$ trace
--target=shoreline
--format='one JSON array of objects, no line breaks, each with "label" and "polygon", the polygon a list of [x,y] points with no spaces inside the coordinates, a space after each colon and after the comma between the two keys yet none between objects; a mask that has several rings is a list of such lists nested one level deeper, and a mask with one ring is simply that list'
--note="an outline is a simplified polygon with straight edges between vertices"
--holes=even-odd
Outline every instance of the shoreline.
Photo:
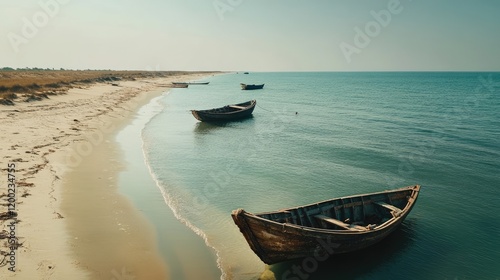
[{"label": "shoreline", "polygon": [[205,238],[195,231],[183,220],[178,217],[168,201],[168,195],[165,193],[151,169],[147,156],[142,136],[143,130],[148,123],[164,110],[164,105],[159,102],[173,92],[168,92],[154,98],[146,105],[141,108],[132,123],[119,132],[116,139],[122,148],[125,159],[126,166],[119,176],[119,191],[130,199],[136,208],[140,210],[153,225],[156,231],[160,254],[169,266],[170,279],[220,279],[222,271],[217,266],[217,258],[215,250],[207,244]]},{"label": "shoreline", "polygon": [[[113,138],[132,118],[137,109],[154,97],[165,91],[165,84],[174,80],[191,80],[205,77],[213,73],[198,73],[194,72],[178,76],[122,82],[119,87],[109,85],[95,84],[85,89],[70,89],[68,93],[37,102],[0,107],[0,116],[6,120],[0,127],[2,156],[1,160],[2,180],[7,180],[7,165],[15,162],[17,211],[15,236],[20,244],[15,251],[15,272],[9,271],[6,266],[0,268],[0,274],[10,278],[43,279],[110,279],[122,276],[133,275],[140,279],[153,277],[166,279],[168,269],[158,252],[153,227],[144,217],[117,189],[116,173],[123,169],[122,156]],[[1,219],[0,229],[4,230],[12,219]],[[7,252],[8,248],[1,247],[2,252]]]},{"label": "shoreline", "polygon": [[[134,206],[131,202],[118,191],[118,175],[124,168],[123,155],[115,140],[116,135],[133,117],[135,111],[151,98],[160,94],[163,90],[148,92],[143,92],[147,97],[126,107],[131,111],[123,118],[104,120],[104,124],[101,128],[104,134],[103,138],[89,136],[88,142],[82,142],[83,146],[74,145],[75,150],[74,158],[67,159],[78,166],[69,172],[63,182],[64,186],[63,199],[61,205],[63,214],[73,218],[67,220],[67,229],[70,236],[70,243],[76,256],[84,267],[88,267],[91,272],[91,279],[105,279],[131,276],[140,279],[167,279],[167,268],[161,260],[155,243],[156,237],[152,226]],[[87,156],[85,143],[92,151]]]}]

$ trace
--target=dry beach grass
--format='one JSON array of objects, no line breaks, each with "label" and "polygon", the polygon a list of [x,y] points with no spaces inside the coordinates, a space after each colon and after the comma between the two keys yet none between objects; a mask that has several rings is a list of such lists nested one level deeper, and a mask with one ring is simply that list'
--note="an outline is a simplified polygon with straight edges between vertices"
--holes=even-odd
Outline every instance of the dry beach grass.
[{"label": "dry beach grass", "polygon": [[[178,71],[118,71],[96,70],[11,70],[9,71],[0,71],[0,104],[7,105],[12,105],[16,102],[23,101],[34,101],[44,99],[51,95],[65,94],[70,88],[84,88],[96,83],[106,83],[118,86],[121,81],[132,81],[138,79],[163,78],[174,76],[180,76],[193,73]],[[164,85],[167,87],[171,85]]]}]

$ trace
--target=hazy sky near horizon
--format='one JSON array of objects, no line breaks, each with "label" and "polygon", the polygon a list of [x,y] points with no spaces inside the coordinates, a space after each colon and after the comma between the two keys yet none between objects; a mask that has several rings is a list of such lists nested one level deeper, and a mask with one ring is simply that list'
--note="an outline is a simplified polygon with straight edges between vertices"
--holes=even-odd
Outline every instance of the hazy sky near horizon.
[{"label": "hazy sky near horizon", "polygon": [[153,70],[315,71],[500,71],[500,1],[492,0],[477,1],[455,0],[366,0],[352,1],[322,0],[311,1],[297,0],[134,0],[0,0],[0,66],[80,69]]}]

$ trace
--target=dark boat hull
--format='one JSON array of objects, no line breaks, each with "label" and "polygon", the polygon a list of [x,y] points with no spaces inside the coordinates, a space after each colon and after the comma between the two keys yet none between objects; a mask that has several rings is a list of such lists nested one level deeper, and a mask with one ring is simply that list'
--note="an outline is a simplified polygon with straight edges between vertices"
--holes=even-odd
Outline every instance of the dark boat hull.
[{"label": "dark boat hull", "polygon": [[172,84],[177,85],[207,85],[210,83],[208,82],[172,82]]},{"label": "dark boat hull", "polygon": [[264,84],[257,85],[253,84],[245,84],[241,83],[240,85],[241,85],[242,90],[251,90],[262,89],[264,86]]},{"label": "dark boat hull", "polygon": [[174,83],[169,87],[174,88],[188,88],[188,84],[174,84]]},{"label": "dark boat hull", "polygon": [[[368,247],[384,239],[399,226],[410,212],[417,198],[421,186],[414,186],[396,190],[335,199],[314,204],[272,212],[257,214],[252,214],[240,209],[233,211],[232,218],[243,234],[252,249],[264,263],[271,264],[306,257],[326,257],[330,255],[352,252]],[[359,216],[374,214],[384,215],[386,220],[381,221],[375,227],[346,224],[340,221],[348,218],[354,221],[359,220]],[[349,226],[341,229],[330,223],[316,218],[320,216],[327,218],[331,217],[337,222]],[[388,204],[401,211],[384,212],[392,210],[375,203]]]},{"label": "dark boat hull", "polygon": [[208,122],[225,122],[239,120],[251,117],[256,104],[256,100],[252,100],[247,102],[231,105],[227,105],[223,107],[206,110],[192,110],[191,112],[195,118],[201,121]]}]

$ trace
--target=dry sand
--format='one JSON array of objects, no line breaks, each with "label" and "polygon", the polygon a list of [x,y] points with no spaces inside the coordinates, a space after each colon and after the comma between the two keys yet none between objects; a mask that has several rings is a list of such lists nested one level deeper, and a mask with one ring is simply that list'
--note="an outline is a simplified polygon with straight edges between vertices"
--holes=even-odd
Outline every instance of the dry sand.
[{"label": "dry sand", "polygon": [[[0,106],[0,195],[2,203],[0,213],[8,214],[8,175],[15,175],[17,224],[11,234],[9,227],[15,219],[0,219],[0,249],[3,255],[14,252],[15,256],[7,256],[0,265],[0,279],[168,279],[168,268],[159,254],[152,226],[117,189],[117,173],[122,169],[120,152],[114,140],[115,135],[133,116],[135,111],[154,97],[160,95],[171,81],[199,79],[209,73],[184,73],[179,76],[120,82],[120,87],[99,83],[85,89],[73,88],[67,94],[52,96],[48,99],[31,103],[17,102],[15,106]],[[8,237],[16,237],[20,246],[12,251],[7,242],[16,240]],[[16,272],[8,271],[15,265]]]}]

